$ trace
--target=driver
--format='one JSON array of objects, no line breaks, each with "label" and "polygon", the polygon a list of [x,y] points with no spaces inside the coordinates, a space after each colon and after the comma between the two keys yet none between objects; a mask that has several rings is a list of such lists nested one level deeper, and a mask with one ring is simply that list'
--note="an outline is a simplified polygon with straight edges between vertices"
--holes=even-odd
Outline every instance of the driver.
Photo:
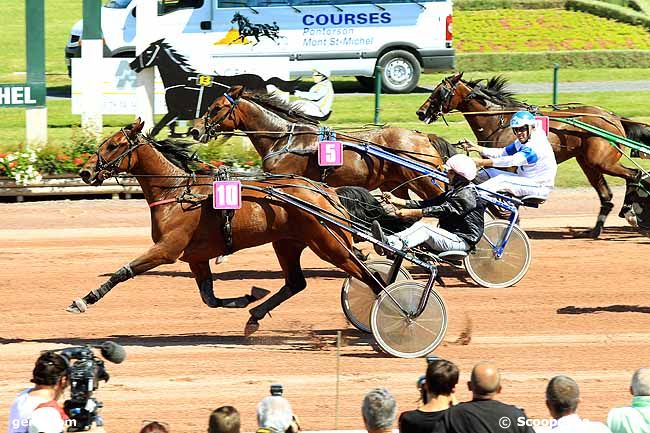
[{"label": "driver", "polygon": [[[388,192],[384,193],[384,198],[392,204],[401,208],[396,211],[396,215],[403,217],[435,217],[439,219],[439,228],[426,223],[417,222],[407,229],[393,235],[385,237],[381,227],[377,221],[373,221],[373,236],[379,240],[398,249],[407,249],[425,243],[435,252],[454,251],[468,251],[482,238],[484,223],[484,203],[480,198],[476,188],[471,182],[475,178],[477,170],[475,163],[469,156],[457,154],[450,157],[446,163],[450,189],[444,194],[431,200],[417,201],[400,199]],[[385,250],[375,243],[375,251],[382,256]]]},{"label": "driver", "polygon": [[[552,147],[543,131],[538,131],[535,126],[535,116],[527,111],[521,111],[514,114],[510,121],[510,126],[517,139],[505,148],[488,148],[474,144],[466,140],[466,149],[478,151],[483,158],[475,158],[477,167],[485,167],[485,172],[490,179],[480,184],[482,188],[493,192],[506,191],[517,197],[531,196],[547,197],[553,188],[557,169],[557,165]],[[516,174],[491,167],[517,167]]]},{"label": "driver", "polygon": [[294,95],[304,99],[293,102],[293,108],[297,108],[307,115],[319,118],[327,117],[330,113],[334,98],[334,91],[332,83],[329,78],[331,72],[326,68],[322,66],[313,70],[313,79],[315,83],[307,92],[296,90]]}]

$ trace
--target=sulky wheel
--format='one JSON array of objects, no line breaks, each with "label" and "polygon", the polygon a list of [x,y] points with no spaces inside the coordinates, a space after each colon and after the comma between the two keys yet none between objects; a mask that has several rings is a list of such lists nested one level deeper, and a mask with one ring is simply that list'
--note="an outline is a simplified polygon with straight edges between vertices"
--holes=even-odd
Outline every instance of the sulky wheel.
[{"label": "sulky wheel", "polygon": [[[358,329],[364,332],[370,333],[370,313],[373,305],[377,297],[369,286],[355,278],[348,276],[343,283],[341,294],[341,303],[343,311],[347,319]],[[386,279],[393,262],[385,259],[367,261],[365,264],[371,272],[377,272]],[[410,280],[413,278],[404,267],[400,267],[395,281]]]},{"label": "sulky wheel", "polygon": [[490,288],[503,288],[512,286],[522,279],[530,266],[531,258],[531,251],[529,239],[525,232],[516,225],[513,228],[501,258],[496,258],[494,246],[500,244],[507,229],[508,221],[496,220],[485,224],[484,235],[476,246],[474,251],[470,252],[464,260],[465,267],[471,278],[479,285]]},{"label": "sulky wheel", "polygon": [[420,357],[429,353],[439,345],[444,337],[447,327],[448,320],[446,307],[444,301],[436,291],[432,290],[424,310],[421,315],[415,318],[413,316],[417,309],[421,298],[426,288],[424,284],[413,281],[399,281],[387,287],[380,295],[372,308],[371,319],[371,328],[375,339],[383,351],[397,357],[408,358]]}]

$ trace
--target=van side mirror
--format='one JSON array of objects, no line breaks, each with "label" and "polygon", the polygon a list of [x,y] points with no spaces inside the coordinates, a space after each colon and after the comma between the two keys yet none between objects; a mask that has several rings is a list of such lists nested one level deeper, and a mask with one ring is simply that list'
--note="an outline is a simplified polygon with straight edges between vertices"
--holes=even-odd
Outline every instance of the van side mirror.
[{"label": "van side mirror", "polygon": [[136,17],[136,7],[134,7],[131,12],[131,15],[134,17]]}]

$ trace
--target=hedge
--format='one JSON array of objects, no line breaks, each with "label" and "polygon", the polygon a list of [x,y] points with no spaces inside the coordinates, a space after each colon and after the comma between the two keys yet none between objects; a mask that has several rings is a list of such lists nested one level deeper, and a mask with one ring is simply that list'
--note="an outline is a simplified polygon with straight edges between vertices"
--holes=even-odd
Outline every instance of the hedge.
[{"label": "hedge", "polygon": [[456,69],[466,71],[491,71],[538,70],[552,67],[556,63],[563,68],[650,68],[650,50],[595,50],[589,51],[538,52],[522,53],[468,53],[456,55]]},{"label": "hedge", "polygon": [[641,25],[650,31],[650,16],[624,7],[593,0],[566,0],[566,9],[571,10],[580,11],[634,25]]},{"label": "hedge", "polygon": [[561,9],[565,8],[566,0],[456,0],[453,7],[457,10],[482,10],[505,9],[552,9],[556,8]]},{"label": "hedge", "polygon": [[645,15],[649,15],[650,17],[650,0],[631,0],[631,3],[635,4],[637,9],[644,13]]}]

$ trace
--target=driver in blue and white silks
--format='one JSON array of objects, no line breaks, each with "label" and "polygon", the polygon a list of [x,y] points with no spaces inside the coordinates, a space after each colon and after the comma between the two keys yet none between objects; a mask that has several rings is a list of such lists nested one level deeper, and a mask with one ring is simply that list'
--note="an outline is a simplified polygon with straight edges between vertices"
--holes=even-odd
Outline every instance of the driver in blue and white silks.
[{"label": "driver in blue and white silks", "polygon": [[[490,177],[479,185],[483,188],[491,192],[506,191],[517,197],[532,196],[547,198],[553,188],[557,169],[557,165],[553,150],[544,132],[536,128],[535,116],[527,111],[521,111],[514,114],[511,119],[510,125],[517,139],[505,148],[487,148],[467,141],[466,149],[478,151],[483,158],[475,158],[476,165],[485,169],[479,177]],[[503,168],[508,167],[517,167],[516,173],[504,171],[493,167]]]}]

